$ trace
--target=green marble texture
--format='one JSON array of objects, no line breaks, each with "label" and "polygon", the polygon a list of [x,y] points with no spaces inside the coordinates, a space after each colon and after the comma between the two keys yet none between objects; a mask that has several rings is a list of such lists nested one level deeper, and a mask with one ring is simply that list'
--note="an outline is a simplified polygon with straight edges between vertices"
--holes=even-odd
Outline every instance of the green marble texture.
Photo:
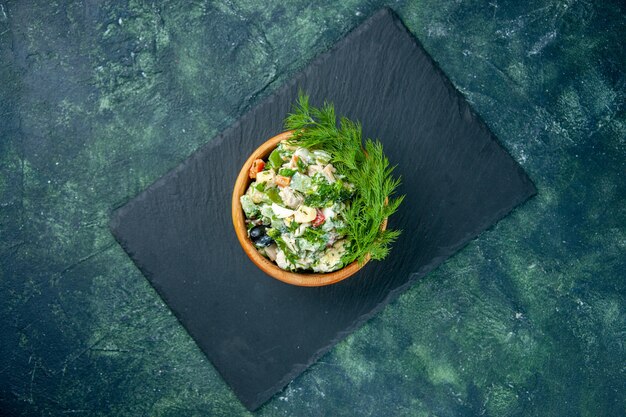
[{"label": "green marble texture", "polygon": [[261,416],[626,416],[626,108],[626,7],[622,1],[536,0],[289,1],[231,0],[201,1],[0,1],[0,416],[250,416],[113,238],[107,227],[108,215],[216,135],[383,4],[392,7],[537,184],[538,195],[465,248],[341,343],[254,414]]}]

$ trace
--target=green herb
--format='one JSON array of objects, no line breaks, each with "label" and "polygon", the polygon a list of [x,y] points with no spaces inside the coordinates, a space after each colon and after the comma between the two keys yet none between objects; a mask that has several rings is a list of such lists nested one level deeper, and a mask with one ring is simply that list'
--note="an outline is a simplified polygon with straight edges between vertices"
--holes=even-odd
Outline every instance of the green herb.
[{"label": "green herb", "polygon": [[307,164],[302,161],[302,159],[298,158],[296,164],[299,172],[304,173],[307,171]]},{"label": "green herb", "polygon": [[258,191],[263,192],[264,191],[266,187],[266,183],[264,182],[260,183],[258,183],[256,184],[256,188]]},{"label": "green herb", "polygon": [[290,250],[281,236],[281,233],[277,230],[272,228],[267,230],[267,234],[274,240],[279,249],[281,249],[285,255],[286,260],[291,264],[290,267],[291,270],[296,270],[295,265],[298,260],[298,256]]},{"label": "green herb", "polygon": [[310,242],[319,244],[322,243],[326,244],[326,233],[319,229],[309,227],[305,229],[305,230],[301,237]]},{"label": "green herb", "polygon": [[294,132],[288,143],[312,150],[319,149],[324,150],[331,155],[331,162],[339,173],[345,175],[345,180],[355,185],[356,191],[349,203],[345,213],[346,233],[349,249],[341,260],[346,264],[356,260],[363,264],[368,254],[375,260],[382,260],[388,255],[391,244],[401,235],[399,230],[379,230],[383,221],[396,211],[405,196],[390,198],[400,183],[400,179],[392,176],[394,167],[390,167],[380,142],[366,139],[363,147],[361,125],[342,116],[338,125],[333,104],[325,103],[319,108],[311,106],[307,95],[301,93],[293,112],[285,120],[285,128]]},{"label": "green herb", "polygon": [[288,225],[288,229],[290,232],[294,232],[299,228],[300,224],[294,221],[293,221]]},{"label": "green herb", "polygon": [[278,149],[274,149],[268,158],[268,160],[272,166],[274,168],[278,168],[283,165],[283,161],[280,154]]},{"label": "green herb", "polygon": [[325,180],[321,180],[322,176],[318,176],[314,177],[313,183],[317,185],[317,189],[315,193],[306,196],[304,203],[309,206],[314,207],[329,207],[333,205],[333,203],[343,201],[348,199],[352,196],[352,192],[343,186],[343,182],[337,181],[332,184]]},{"label": "green herb", "polygon": [[279,175],[287,177],[291,177],[298,171],[286,168],[284,168],[279,170]]},{"label": "green herb", "polygon": [[280,197],[279,192],[276,188],[271,188],[267,189],[266,194],[271,201],[277,204],[283,204],[282,198]]},{"label": "green herb", "polygon": [[273,228],[269,228],[266,230],[266,234],[270,237],[275,240],[279,238],[280,238],[281,234],[279,230]]}]

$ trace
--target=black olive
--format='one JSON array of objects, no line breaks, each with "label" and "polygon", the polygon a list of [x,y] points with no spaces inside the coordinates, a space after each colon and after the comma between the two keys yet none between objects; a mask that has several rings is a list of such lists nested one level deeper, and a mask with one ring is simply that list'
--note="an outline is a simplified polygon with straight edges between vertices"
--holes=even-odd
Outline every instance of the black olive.
[{"label": "black olive", "polygon": [[257,246],[261,247],[265,247],[269,246],[274,243],[274,240],[270,237],[267,235],[263,235],[254,242]]},{"label": "black olive", "polygon": [[249,236],[252,241],[255,242],[261,237],[266,235],[266,227],[262,225],[259,225],[252,228],[249,233]]}]

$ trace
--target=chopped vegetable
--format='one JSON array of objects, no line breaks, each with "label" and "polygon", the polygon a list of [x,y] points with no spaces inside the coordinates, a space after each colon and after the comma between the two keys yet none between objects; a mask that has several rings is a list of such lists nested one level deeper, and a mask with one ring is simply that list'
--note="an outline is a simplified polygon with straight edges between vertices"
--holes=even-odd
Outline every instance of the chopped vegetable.
[{"label": "chopped vegetable", "polygon": [[310,207],[302,205],[294,212],[294,220],[299,223],[305,223],[312,222],[316,217],[317,213],[315,208]]},{"label": "chopped vegetable", "polygon": [[282,166],[283,162],[282,158],[278,149],[275,149],[270,155],[268,159],[271,164],[273,168],[278,168]]},{"label": "chopped vegetable", "polygon": [[312,222],[312,226],[314,227],[318,227],[323,224],[325,220],[325,215],[324,217],[323,211],[318,208],[316,210],[316,216],[314,220]]},{"label": "chopped vegetable", "polygon": [[[257,184],[267,182],[271,184],[275,181],[274,180],[275,175],[273,170],[269,170],[267,171],[262,171],[257,173],[256,176]],[[269,184],[266,184],[266,188],[267,186]]]},{"label": "chopped vegetable", "polygon": [[277,175],[275,178],[275,182],[277,186],[281,187],[285,187],[290,184],[291,178],[280,175]]},{"label": "chopped vegetable", "polygon": [[289,217],[295,214],[293,210],[282,207],[276,203],[272,203],[271,208],[277,217],[281,219]]},{"label": "chopped vegetable", "polygon": [[265,162],[261,159],[258,159],[254,160],[250,168],[249,173],[249,178],[253,179],[257,177],[257,174],[263,170],[265,166]]},{"label": "chopped vegetable", "polygon": [[274,187],[273,187],[266,190],[266,194],[269,199],[270,200],[274,203],[280,204],[284,204],[278,190]]}]

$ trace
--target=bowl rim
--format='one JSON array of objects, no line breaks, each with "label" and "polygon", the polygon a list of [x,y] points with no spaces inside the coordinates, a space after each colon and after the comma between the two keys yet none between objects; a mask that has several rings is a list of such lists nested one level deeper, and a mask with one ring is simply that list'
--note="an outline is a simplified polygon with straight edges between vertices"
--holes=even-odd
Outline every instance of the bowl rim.
[{"label": "bowl rim", "polygon": [[[232,221],[238,240],[249,259],[264,272],[273,278],[292,285],[310,287],[315,287],[333,284],[344,280],[358,272],[370,259],[369,253],[361,265],[356,261],[336,271],[325,273],[292,272],[281,269],[273,262],[262,256],[248,237],[245,222],[245,215],[239,199],[246,191],[252,180],[248,177],[249,169],[254,160],[259,159],[265,160],[281,141],[290,137],[294,131],[286,131],[272,137],[260,145],[249,157],[243,165],[236,179],[232,195]],[[386,218],[381,225],[381,229],[385,230],[387,226]]]}]

